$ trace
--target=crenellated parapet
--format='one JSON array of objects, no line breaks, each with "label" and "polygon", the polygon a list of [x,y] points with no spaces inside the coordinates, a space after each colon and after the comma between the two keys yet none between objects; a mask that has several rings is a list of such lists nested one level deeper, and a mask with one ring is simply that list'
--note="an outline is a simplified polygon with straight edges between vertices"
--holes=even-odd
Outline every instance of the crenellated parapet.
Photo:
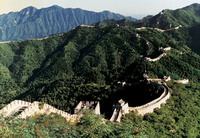
[{"label": "crenellated parapet", "polygon": [[[82,116],[82,112],[80,113],[71,114],[58,109],[48,104],[36,101],[32,103],[23,101],[21,100],[15,100],[0,110],[0,114],[5,118],[10,116],[16,113],[19,114],[13,119],[20,119],[18,118],[25,119],[26,119],[33,116],[37,114],[45,114],[50,115],[48,114],[54,113],[59,115],[63,117],[68,121],[73,122],[77,120]],[[86,109],[92,110],[95,114],[100,114],[100,103],[97,101],[81,101],[77,107],[80,107],[80,103],[82,107],[84,105],[84,108],[81,108],[81,110]]]},{"label": "crenellated parapet", "polygon": [[4,117],[10,116],[10,115],[16,111],[20,110],[22,108],[26,108],[32,104],[29,102],[24,101],[20,100],[15,100],[13,101],[2,109],[0,110],[0,114]]},{"label": "crenellated parapet", "polygon": [[119,100],[119,101],[114,108],[114,109],[111,119],[110,117],[110,121],[115,122],[119,122],[121,121],[121,117],[126,114],[130,112],[135,111],[140,115],[142,115],[142,116],[148,113],[152,113],[157,108],[161,108],[161,105],[166,103],[166,101],[170,98],[170,94],[169,89],[166,84],[161,83],[157,83],[160,85],[164,88],[163,93],[157,98],[152,101],[140,106],[134,107],[129,107],[127,102],[126,104],[123,100]]},{"label": "crenellated parapet", "polygon": [[[59,115],[63,117],[68,121],[73,122],[77,120],[79,120],[82,115],[82,111],[85,109],[89,109],[90,110],[96,114],[100,114],[100,105],[99,101],[80,101],[76,108],[74,110],[75,114],[71,114],[58,109],[48,104],[39,102],[36,101],[32,103],[23,101],[21,100],[15,100],[0,110],[0,115],[1,113],[3,117],[8,117],[13,114],[15,113],[19,113],[20,114],[13,119],[17,119],[19,118],[23,119],[26,119],[33,116],[37,114],[45,114],[50,115],[48,114],[54,113]],[[114,107],[113,115],[110,119],[110,121],[116,122],[120,122],[122,116],[132,111],[135,111],[139,113],[137,114],[144,115],[153,112],[155,108],[160,108],[162,104],[165,104],[170,95],[169,89],[166,84],[160,83],[157,84],[161,85],[164,89],[164,90],[160,97],[150,102],[140,106],[134,107],[129,107],[128,103],[122,100],[119,100],[117,104]]]},{"label": "crenellated parapet", "polygon": [[83,109],[89,109],[96,114],[100,114],[100,105],[99,101],[80,101],[79,103],[74,110],[74,112],[75,114],[82,113]]},{"label": "crenellated parapet", "polygon": [[72,115],[68,113],[61,110],[57,109],[54,107],[47,104],[44,104],[36,101],[34,102],[26,109],[18,116],[17,115],[16,119],[19,118],[25,119],[32,116],[36,114],[45,114],[50,115],[48,114],[54,113],[59,115],[63,117],[68,121],[72,121],[72,120],[74,121],[78,119],[81,115],[74,114]]}]

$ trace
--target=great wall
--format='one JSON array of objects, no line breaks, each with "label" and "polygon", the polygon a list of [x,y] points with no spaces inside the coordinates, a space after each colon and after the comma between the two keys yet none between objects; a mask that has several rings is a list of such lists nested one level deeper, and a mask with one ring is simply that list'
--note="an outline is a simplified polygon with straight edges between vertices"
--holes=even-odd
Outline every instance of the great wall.
[{"label": "great wall", "polygon": [[96,114],[100,114],[100,106],[99,102],[91,101],[92,102],[86,101],[81,101],[77,106],[75,109],[75,114],[70,114],[61,110],[57,109],[54,107],[50,105],[36,101],[32,103],[23,101],[21,100],[15,100],[0,110],[0,113],[3,118],[6,118],[10,116],[14,116],[17,112],[17,116],[14,117],[14,119],[19,119],[17,118],[25,119],[29,117],[33,116],[37,114],[46,114],[48,115],[52,113],[55,113],[63,117],[68,121],[73,122],[79,119],[82,115],[82,110],[85,109],[89,109],[95,113]]},{"label": "great wall", "polygon": [[[10,116],[16,113],[18,113],[18,115],[13,119],[20,119],[18,118],[25,119],[34,115],[37,114],[46,114],[48,115],[52,113],[55,113],[63,117],[68,121],[72,121],[73,122],[77,120],[79,120],[82,115],[82,111],[85,109],[89,109],[90,110],[96,114],[100,114],[100,102],[98,101],[80,101],[79,103],[74,110],[74,114],[70,114],[45,103],[41,103],[36,101],[32,103],[23,101],[21,100],[15,100],[0,110],[0,115],[5,118]],[[149,83],[154,82],[163,87],[163,91],[161,95],[157,98],[143,105],[135,107],[129,107],[128,103],[127,103],[121,99],[118,102],[114,107],[114,110],[112,115],[110,119],[110,121],[115,122],[119,122],[121,121],[121,117],[126,114],[132,112],[136,112],[140,115],[145,115],[145,114],[154,112],[155,109],[160,108],[161,108],[162,104],[165,104],[170,97],[170,91],[168,87],[165,82],[170,81],[172,77],[166,77],[165,75],[163,79],[150,79],[147,74],[144,74],[144,76],[147,80]],[[162,52],[158,57],[154,58],[145,57],[145,61],[146,60],[150,62],[155,62],[159,60],[163,57],[167,55],[167,51],[171,50],[171,47],[162,48],[162,47],[158,50]],[[183,79],[185,80],[174,80],[174,82],[185,84],[186,84],[190,83],[188,79]],[[49,38],[47,37],[43,38],[33,39],[31,40],[43,40]],[[82,27],[86,27],[93,28],[94,26],[85,25],[81,25]],[[158,31],[163,32],[167,30],[163,30],[156,28],[152,28]],[[140,28],[136,28],[136,30],[148,29],[146,28],[148,27],[144,27]],[[136,37],[140,38],[142,37],[135,33]],[[124,82],[122,82],[122,87],[127,84]],[[174,29],[178,29],[182,26],[177,26],[179,27],[173,28]],[[146,40],[147,46],[150,43]],[[1,43],[10,43],[8,42],[0,42]],[[62,35],[64,34],[59,34]]]},{"label": "great wall", "polygon": [[165,104],[166,102],[170,97],[170,91],[166,84],[162,83],[156,83],[159,85],[163,87],[163,93],[157,98],[152,101],[140,106],[134,107],[129,107],[127,102],[126,104],[122,99],[116,104],[114,111],[110,120],[111,121],[116,122],[120,122],[122,116],[130,112],[137,112],[138,114],[143,116],[144,115],[148,113],[152,113],[156,108],[160,108],[162,104]]},{"label": "great wall", "polygon": [[164,90],[160,97],[159,97],[156,99],[152,101],[141,106],[135,107],[129,107],[129,111],[135,111],[139,113],[140,115],[144,115],[148,113],[151,113],[155,110],[153,109],[160,108],[163,103],[164,105],[169,98],[170,98],[170,94],[169,89],[166,84],[162,83],[164,84],[158,84],[161,85],[164,89]]},{"label": "great wall", "polygon": [[158,56],[159,57],[153,58],[145,57],[145,60],[152,62],[155,62],[159,60],[163,57],[167,55],[167,51],[170,51],[171,49],[171,47],[161,48],[163,47],[159,48],[159,51],[163,53]]},{"label": "great wall", "polygon": [[[77,120],[79,120],[82,115],[82,111],[85,109],[89,109],[90,110],[96,114],[101,114],[100,111],[100,102],[98,101],[80,101],[79,103],[74,110],[74,114],[71,114],[58,109],[50,105],[36,101],[32,103],[20,100],[15,100],[0,110],[0,114],[5,118],[13,115],[17,113],[17,117],[16,115],[14,119],[19,119],[17,118],[25,119],[29,117],[33,116],[37,114],[46,114],[48,115],[52,113],[55,113],[63,117],[68,121],[73,122]],[[143,116],[145,114],[154,112],[155,109],[160,108],[161,108],[162,104],[165,104],[166,102],[170,97],[170,90],[166,84],[165,82],[169,81],[172,79],[169,77],[164,77],[164,79],[149,79],[147,75],[144,75],[144,76],[150,84],[152,82],[156,83],[162,87],[163,87],[163,91],[161,95],[157,98],[143,105],[135,107],[129,107],[128,103],[124,103],[126,102],[121,99],[114,107],[114,110],[112,115],[110,119],[110,121],[116,122],[120,122],[122,116],[133,111],[138,113],[138,114]],[[175,82],[185,84],[189,83],[189,80],[185,79],[183,80],[177,80],[173,82]],[[124,82],[122,82],[123,86],[126,85]]]},{"label": "great wall", "polygon": [[[173,28],[172,28],[170,23],[170,28],[165,30],[158,28],[153,27],[155,28],[152,27],[143,27],[137,28],[135,29],[140,31],[141,30],[151,29],[154,30],[161,32],[169,31],[174,30],[176,30],[182,28],[182,25],[177,26]],[[156,23],[159,24],[159,23],[160,22]]]},{"label": "great wall", "polygon": [[[48,115],[52,113],[55,113],[63,117],[68,121],[73,122],[77,120],[82,116],[82,112],[84,109],[88,109],[92,111],[96,114],[100,114],[100,102],[96,101],[80,101],[79,103],[74,110],[74,114],[70,114],[61,110],[59,110],[54,107],[47,104],[38,102],[36,101],[32,103],[23,101],[21,100],[15,100],[0,110],[0,114],[5,118],[13,115],[17,113],[17,116],[14,117],[14,119],[18,119],[19,118],[24,119],[28,118],[37,114],[46,114]],[[112,117],[111,116],[110,121],[116,122],[120,122],[122,116],[130,112],[135,111],[142,115],[153,112],[155,108],[160,108],[162,103],[163,104],[167,102],[166,101],[170,96],[169,90],[168,87],[163,84],[158,84],[163,86],[164,90],[161,96],[158,98],[144,105],[137,107],[129,107],[127,102],[126,104],[123,100],[120,100],[118,104],[116,104]]]},{"label": "great wall", "polygon": [[[164,88],[164,90],[160,97],[157,98],[150,102],[140,106],[134,107],[129,107],[127,102],[126,104],[122,99],[116,104],[116,105],[110,121],[119,122],[120,122],[122,116],[130,112],[134,111],[143,116],[144,115],[148,113],[152,113],[156,108],[161,108],[161,105],[166,103],[166,101],[170,98],[170,94],[169,89],[165,82],[167,82],[171,80],[171,77],[169,76],[164,76],[163,79],[155,78],[149,78],[147,74],[143,74],[143,77],[149,82],[147,83],[155,82]],[[162,48],[162,47],[158,50],[163,53],[162,54],[155,58],[144,57],[146,58],[144,59],[150,62],[155,62],[159,60],[163,57],[167,55],[167,51],[171,51],[171,47]],[[177,83],[188,84],[190,80],[186,79],[182,79],[184,80],[172,80]],[[119,82],[117,83],[122,85],[123,88],[126,83],[127,82]],[[141,38],[142,37],[138,34],[134,34],[137,38]],[[146,39],[146,44],[149,45],[149,41],[147,40]],[[139,28],[139,30],[142,29],[146,29],[144,26],[143,28]],[[182,26],[175,28],[173,29],[178,29]]]}]

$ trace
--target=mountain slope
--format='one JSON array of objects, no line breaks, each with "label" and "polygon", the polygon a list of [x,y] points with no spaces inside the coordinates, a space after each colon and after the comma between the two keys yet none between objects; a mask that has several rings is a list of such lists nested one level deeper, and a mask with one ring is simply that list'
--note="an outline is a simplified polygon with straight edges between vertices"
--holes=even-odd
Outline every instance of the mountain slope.
[{"label": "mountain slope", "polygon": [[169,9],[164,10],[158,14],[154,16],[146,18],[145,18],[139,22],[138,23],[137,25],[142,26],[146,26],[155,27],[163,29],[167,29],[172,28],[179,26],[179,25],[188,27],[189,26],[195,25],[199,23],[200,23],[200,4],[194,3],[196,4],[193,4],[183,8],[175,10],[167,10]]},{"label": "mountain slope", "polygon": [[23,9],[19,12],[11,12],[7,14],[0,15],[0,41],[22,40],[33,38],[39,38],[54,34],[65,32],[70,30],[81,24],[90,24],[101,21],[107,19],[111,19],[120,20],[125,18],[136,21],[136,19],[129,17],[125,17],[119,14],[116,14],[108,11],[98,12],[100,13],[78,9],[73,9],[69,8],[65,9],[61,7],[57,6],[54,6],[50,7],[41,9],[37,9],[34,7],[28,7],[24,9]]},{"label": "mountain slope", "polygon": [[[101,113],[110,118],[108,110],[112,112],[112,105],[121,98],[128,102],[130,106],[136,106],[152,100],[160,94],[159,88],[152,84],[148,84],[143,77],[144,71],[152,78],[160,78],[170,75],[172,79],[189,79],[190,83],[186,85],[178,84],[171,81],[167,84],[173,91],[170,98],[164,106],[160,109],[151,114],[148,114],[143,117],[131,113],[122,118],[122,123],[116,123],[108,122],[102,123],[102,117],[97,116],[90,114],[82,118],[79,123],[71,125],[63,121],[54,115],[35,117],[27,120],[13,121],[19,127],[14,130],[12,125],[4,121],[4,125],[8,127],[9,136],[18,136],[18,129],[28,136],[35,134],[29,132],[30,125],[41,124],[37,126],[42,130],[38,135],[46,134],[59,137],[66,136],[79,137],[84,135],[88,136],[105,137],[110,135],[115,136],[129,137],[130,135],[156,137],[162,135],[166,137],[199,137],[199,102],[200,87],[199,83],[200,73],[200,56],[192,52],[188,45],[191,41],[189,32],[191,28],[184,28],[162,32],[151,29],[146,29],[138,30],[132,27],[110,27],[90,28],[81,26],[69,32],[59,35],[55,35],[43,40],[31,40],[4,44],[0,44],[0,51],[4,58],[1,58],[0,72],[1,80],[0,78],[1,100],[1,104],[7,103],[11,99],[24,99],[28,101],[32,101],[36,100],[48,103],[60,109],[71,112],[73,107],[81,100],[100,101],[101,107]],[[144,57],[149,57],[151,58],[159,56],[159,47],[169,47],[173,48],[166,55],[156,62],[147,62]],[[117,83],[119,81],[124,81],[128,84],[122,90]],[[194,35],[199,36],[199,27],[192,29],[197,29]],[[3,131],[0,134],[8,134]],[[127,127],[132,129],[123,129]],[[71,130],[66,132],[69,128]]]},{"label": "mountain slope", "polygon": [[[198,83],[200,76],[200,56],[192,52],[188,45],[189,44],[188,29],[182,30],[174,30],[162,32],[151,29],[145,29],[139,30],[132,27],[100,27],[93,28],[80,26],[75,29],[67,33],[60,35],[55,35],[43,40],[30,40],[0,44],[1,50],[4,58],[1,59],[1,64],[3,78],[0,82],[0,87],[2,95],[2,103],[6,103],[16,96],[20,99],[45,101],[55,106],[65,110],[70,111],[71,107],[75,106],[79,100],[85,100],[89,99],[98,100],[104,99],[114,92],[116,82],[121,81],[125,81],[128,83],[139,83],[133,89],[144,89],[143,92],[148,93],[145,89],[151,87],[146,84],[143,77],[143,72],[147,71],[149,76],[153,78],[163,78],[163,76],[170,76],[174,79],[188,79]],[[166,54],[168,55],[155,62],[146,62],[143,57],[148,57],[152,58],[158,56],[160,47],[170,47],[173,49]],[[153,97],[145,95],[152,98],[156,95],[149,92]],[[137,91],[139,97],[141,91]],[[141,98],[135,98],[136,101]],[[196,62],[189,62],[192,60]]]},{"label": "mountain slope", "polygon": [[194,3],[196,4],[193,4],[183,8],[175,10],[171,10],[167,9],[162,11],[158,14],[154,16],[149,16],[145,17],[141,20],[139,20],[135,22],[133,22],[126,20],[117,21],[113,20],[107,20],[97,23],[96,25],[102,26],[106,26],[115,25],[117,24],[121,26],[143,27],[153,27],[157,28],[164,29],[164,30],[174,28],[179,26],[190,27],[196,25],[200,23],[200,4]]}]

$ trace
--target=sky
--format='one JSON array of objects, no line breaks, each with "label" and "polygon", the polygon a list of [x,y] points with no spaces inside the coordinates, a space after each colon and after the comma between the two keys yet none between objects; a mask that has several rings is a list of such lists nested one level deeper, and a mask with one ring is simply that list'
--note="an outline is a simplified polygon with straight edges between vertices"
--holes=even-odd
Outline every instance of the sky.
[{"label": "sky", "polygon": [[7,13],[13,11],[19,11],[24,8],[29,6],[33,6],[37,8],[43,8],[48,7],[54,5],[58,5],[65,8],[79,8],[87,10],[99,12],[101,11],[108,10],[112,12],[119,13],[126,16],[130,16],[138,18],[141,18],[147,15],[154,15],[158,13],[164,9],[176,9],[184,7],[193,3],[200,3],[200,0],[0,0],[0,14]]}]

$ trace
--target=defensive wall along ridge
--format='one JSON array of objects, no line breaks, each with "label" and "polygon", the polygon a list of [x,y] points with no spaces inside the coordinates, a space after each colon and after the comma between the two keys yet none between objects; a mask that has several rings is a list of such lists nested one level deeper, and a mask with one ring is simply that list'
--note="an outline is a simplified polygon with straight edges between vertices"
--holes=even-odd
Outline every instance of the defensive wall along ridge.
[{"label": "defensive wall along ridge", "polygon": [[163,87],[163,90],[164,88],[162,95],[157,98],[152,101],[149,102],[143,105],[135,107],[129,107],[127,102],[126,104],[122,99],[115,105],[113,113],[111,119],[110,117],[110,121],[116,122],[120,122],[121,121],[121,117],[126,114],[130,112],[134,112],[133,111],[138,113],[138,114],[143,116],[144,115],[148,113],[152,113],[157,108],[161,108],[161,105],[166,103],[166,102],[170,97],[170,91],[167,85],[163,83],[156,83],[159,85]]},{"label": "defensive wall along ridge", "polygon": [[[54,113],[59,115],[63,117],[68,121],[73,121],[71,122],[78,120],[82,115],[82,110],[85,109],[90,109],[96,114],[100,114],[100,103],[97,101],[80,101],[80,102],[74,110],[75,114],[70,114],[61,110],[57,109],[54,107],[50,105],[36,101],[32,103],[19,100],[15,100],[3,108],[0,112],[3,116],[3,117],[7,117],[13,114],[14,113],[18,112],[23,108],[22,112],[16,117],[13,119],[19,119],[17,118],[25,119],[29,117],[33,116],[36,114],[45,114],[50,115],[48,114]],[[160,108],[162,104],[165,104],[167,100],[170,96],[169,88],[164,84],[158,84],[163,86],[164,90],[161,96],[158,98],[144,105],[136,107],[129,107],[127,102],[126,104],[123,100],[118,101],[120,102],[115,107],[112,117],[111,116],[110,121],[116,122],[120,122],[122,116],[130,112],[134,111],[138,112],[138,114],[142,115],[153,112],[155,108]]]},{"label": "defensive wall along ridge", "polygon": [[160,108],[163,103],[164,105],[169,98],[170,98],[170,94],[169,89],[167,86],[168,85],[163,84],[159,84],[163,86],[164,90],[160,97],[159,97],[156,99],[152,101],[141,106],[133,107],[129,107],[129,111],[132,112],[130,111],[135,111],[139,113],[140,115],[144,115],[148,113],[151,113],[155,110],[153,109]]},{"label": "defensive wall along ridge", "polygon": [[59,115],[63,117],[68,121],[72,121],[71,122],[78,120],[82,115],[83,108],[84,109],[89,109],[96,114],[100,114],[100,105],[98,101],[80,101],[80,102],[75,109],[75,114],[70,114],[61,110],[57,109],[54,107],[50,105],[36,101],[32,103],[23,101],[21,100],[15,100],[0,110],[0,114],[5,118],[11,116],[16,113],[20,113],[13,119],[19,119],[17,118],[25,119],[29,117],[33,116],[37,114],[45,114],[50,115],[48,114],[54,113]]},{"label": "defensive wall along ridge", "polygon": [[[15,100],[2,109],[0,112],[3,116],[3,117],[7,117],[12,114],[21,110],[22,112],[14,119],[20,118],[27,119],[25,118],[30,117],[36,114],[46,114],[55,113],[60,115],[65,118],[69,121],[74,121],[78,119],[82,116],[82,110],[84,109],[88,109],[92,110],[95,114],[100,114],[100,103],[97,101],[80,101],[80,102],[74,110],[74,114],[70,114],[66,112],[57,109],[47,104],[38,102],[36,101],[32,103],[19,100]],[[112,117],[111,116],[110,121],[119,122],[120,122],[122,116],[130,112],[135,111],[139,113],[137,114],[144,115],[153,112],[155,108],[160,108],[162,104],[165,104],[168,98],[169,99],[170,98],[170,94],[169,89],[166,84],[162,83],[158,83],[163,81],[167,82],[167,81],[171,80],[171,78],[165,76],[164,79],[151,79],[146,75],[145,74],[146,79],[150,82],[152,81],[156,81],[158,85],[161,85],[164,89],[163,94],[162,92],[161,96],[154,100],[141,106],[133,107],[129,107],[128,104],[121,100],[119,102],[115,107]],[[156,58],[152,59],[150,58],[146,58],[146,60],[154,62],[155,61],[157,61],[164,56],[166,56],[166,52],[172,49],[170,48],[172,47],[168,47],[164,48],[160,48],[159,50],[163,53]],[[186,84],[190,81],[188,80],[178,80],[174,82]]]},{"label": "defensive wall along ridge", "polygon": [[32,104],[29,102],[18,100],[14,100],[16,101],[13,101],[9,104],[0,110],[0,114],[4,116],[2,117],[6,117],[9,116],[13,113],[24,107],[26,108],[30,106]]},{"label": "defensive wall along ridge", "polygon": [[80,116],[81,118],[81,115],[75,114],[73,114],[73,115],[58,109],[54,108],[54,107],[47,104],[44,104],[36,101],[34,102],[20,114],[15,119],[19,118],[26,119],[28,117],[30,117],[36,114],[46,114],[48,115],[52,113],[55,113],[63,117],[68,121],[74,121],[78,119]]},{"label": "defensive wall along ridge", "polygon": [[150,62],[155,62],[159,60],[163,57],[167,55],[167,51],[170,51],[171,49],[171,47],[161,48],[163,47],[159,48],[159,52],[160,51],[163,53],[161,54],[157,57],[155,58],[145,57],[145,61],[146,60]]},{"label": "defensive wall along ridge", "polygon": [[[6,106],[1,110],[0,109],[0,114],[4,117],[8,117],[13,114],[18,112],[20,114],[13,119],[15,119],[22,118],[20,119],[25,119],[29,117],[33,116],[36,114],[45,114],[50,115],[48,114],[54,113],[59,115],[63,117],[68,121],[74,122],[75,121],[79,119],[82,115],[83,108],[84,109],[88,109],[92,110],[95,114],[100,114],[100,103],[97,101],[80,101],[76,108],[75,107],[74,112],[76,114],[70,114],[61,110],[57,109],[54,107],[50,105],[36,101],[32,103],[19,100],[15,100]],[[111,116],[110,121],[116,122],[120,122],[122,116],[130,112],[135,111],[139,113],[137,114],[144,115],[153,112],[155,108],[160,108],[162,104],[165,104],[167,100],[170,96],[169,88],[164,84],[162,83],[158,83],[158,84],[163,86],[164,90],[160,97],[144,105],[136,107],[129,107],[127,102],[126,104],[123,100],[120,100],[118,104],[116,104],[112,117]]]},{"label": "defensive wall along ridge", "polygon": [[[154,27],[144,27],[136,28],[136,30],[144,30],[149,29],[156,30],[160,32],[171,31],[172,30],[176,30],[182,28],[182,25],[178,25],[180,26],[176,26],[176,27],[164,30],[159,28],[154,28],[156,27],[152,28]],[[159,24],[159,22],[156,23]],[[171,26],[171,25],[170,24],[170,26]]]}]

